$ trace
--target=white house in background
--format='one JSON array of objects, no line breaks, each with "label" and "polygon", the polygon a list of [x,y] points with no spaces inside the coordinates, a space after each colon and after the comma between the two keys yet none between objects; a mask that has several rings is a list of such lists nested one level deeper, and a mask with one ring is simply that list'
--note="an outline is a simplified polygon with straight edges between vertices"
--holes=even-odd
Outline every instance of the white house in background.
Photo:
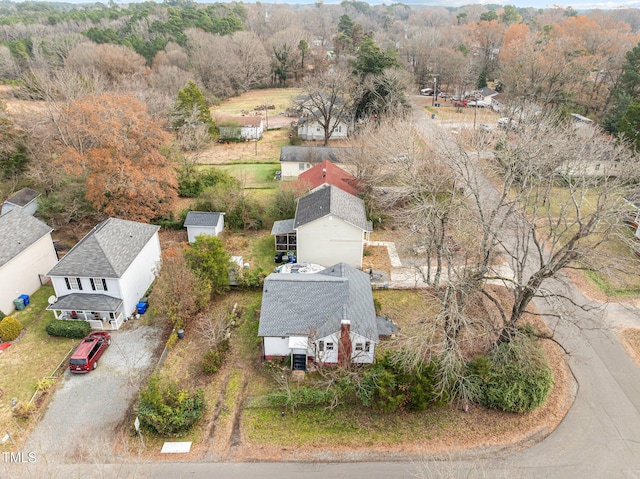
[{"label": "white house in background", "polygon": [[339,164],[344,167],[342,159],[352,152],[352,148],[295,146],[286,145],[281,148],[280,159],[281,175],[283,179],[295,179],[303,172],[309,169],[325,160],[328,160],[335,164]]},{"label": "white house in background", "polygon": [[13,301],[23,294],[31,295],[40,288],[42,284],[41,279],[58,261],[51,235],[52,228],[24,211],[19,206],[0,216],[0,310],[5,314],[11,313],[15,307]]},{"label": "white house in background", "polygon": [[476,92],[476,99],[483,101],[489,105],[492,105],[492,99],[500,93],[488,87],[484,87]]},{"label": "white house in background", "polygon": [[293,225],[296,232],[297,261],[302,262],[319,264],[326,267],[339,262],[346,263],[357,268],[361,268],[365,240],[369,237],[372,227],[371,222],[367,221],[364,201],[332,185],[326,186],[298,199],[297,207]]},{"label": "white house in background", "polygon": [[203,212],[189,211],[184,221],[184,225],[187,229],[189,243],[195,242],[197,236],[202,235],[206,235],[217,236],[224,228],[224,213],[218,212]]},{"label": "white house in background", "polygon": [[325,364],[344,364],[348,362],[370,364],[374,361],[375,346],[379,341],[378,329],[369,276],[347,264],[339,263],[317,273],[305,274],[272,273],[264,281],[258,336],[263,338],[264,356],[266,360],[291,356],[292,370],[306,370],[307,360]]},{"label": "white house in background", "polygon": [[118,329],[127,318],[136,313],[136,305],[146,293],[153,281],[161,260],[161,252],[157,226],[114,218],[110,218],[96,226],[59,261],[46,275],[51,278],[56,293],[56,301],[47,308],[54,311],[56,318],[86,320],[90,322],[93,329]]},{"label": "white house in background", "polygon": [[218,119],[219,131],[219,138],[222,140],[241,140],[248,141],[262,139],[264,132],[264,121],[261,115],[257,116],[251,116],[233,117]]},{"label": "white house in background", "polygon": [[27,213],[33,216],[35,214],[37,207],[37,199],[40,195],[40,193],[30,188],[23,188],[17,192],[5,201],[2,205],[1,213],[2,215],[15,208],[22,208]]},{"label": "white house in background", "polygon": [[[316,116],[310,114],[299,118],[297,125],[297,136],[303,140],[324,141],[325,139],[325,133],[324,129],[321,125]],[[330,132],[330,140],[337,140],[346,139],[349,135],[351,133],[349,124],[345,119],[341,118],[338,120],[331,120],[331,126],[335,125],[332,132]]]}]

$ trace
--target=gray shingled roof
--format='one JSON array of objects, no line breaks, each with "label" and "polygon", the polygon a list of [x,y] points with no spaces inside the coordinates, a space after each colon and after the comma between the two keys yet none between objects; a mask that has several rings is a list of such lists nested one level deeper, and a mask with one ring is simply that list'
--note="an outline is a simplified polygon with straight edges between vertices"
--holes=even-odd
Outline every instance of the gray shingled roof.
[{"label": "gray shingled roof", "polygon": [[280,162],[295,162],[318,163],[324,160],[329,160],[334,163],[342,163],[341,158],[351,150],[350,148],[332,147],[320,147],[296,146],[286,145],[281,147]]},{"label": "gray shingled roof", "polygon": [[375,309],[368,275],[344,263],[340,263],[318,273],[301,275],[278,273],[272,273],[265,279],[262,302],[258,335],[262,337],[270,337],[300,335],[315,338],[323,337],[339,331],[342,318],[350,321],[352,331],[374,341],[378,342],[378,336]]},{"label": "gray shingled roof", "polygon": [[185,227],[190,226],[216,226],[222,213],[216,212],[205,212],[189,211],[185,219],[184,224]]},{"label": "gray shingled roof", "polygon": [[52,228],[34,217],[26,213],[20,208],[15,208],[0,217],[0,266],[2,266],[29,247],[45,235],[51,232]]},{"label": "gray shingled roof", "polygon": [[328,185],[298,199],[294,225],[296,229],[306,224],[331,214],[366,231],[370,231],[366,216],[364,201],[332,185]]},{"label": "gray shingled roof", "polygon": [[158,230],[158,226],[114,218],[110,218],[99,224],[78,243],[50,270],[47,276],[67,276],[90,277],[117,278],[121,277],[140,252]]},{"label": "gray shingled roof", "polygon": [[30,188],[23,188],[6,200],[6,202],[17,206],[24,207],[40,195],[39,192]]},{"label": "gray shingled roof", "polygon": [[291,233],[295,232],[294,227],[294,219],[288,219],[286,220],[275,221],[271,231],[271,235],[279,235]]},{"label": "gray shingled roof", "polygon": [[73,293],[58,298],[56,302],[48,306],[46,310],[60,310],[83,311],[104,311],[106,312],[117,311],[122,303],[122,299],[100,294],[95,294]]}]

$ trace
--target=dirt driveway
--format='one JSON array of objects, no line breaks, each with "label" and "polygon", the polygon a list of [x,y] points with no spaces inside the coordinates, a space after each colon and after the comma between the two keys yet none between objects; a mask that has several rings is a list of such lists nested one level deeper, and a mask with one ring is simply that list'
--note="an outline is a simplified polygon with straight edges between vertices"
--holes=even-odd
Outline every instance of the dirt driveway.
[{"label": "dirt driveway", "polygon": [[161,328],[143,325],[139,319],[125,323],[123,329],[112,333],[112,343],[100,360],[97,369],[88,374],[74,376],[67,370],[52,399],[43,417],[26,442],[24,450],[36,453],[39,463],[80,462],[110,455],[114,431],[125,415],[144,380],[156,363],[155,353],[161,341]]}]

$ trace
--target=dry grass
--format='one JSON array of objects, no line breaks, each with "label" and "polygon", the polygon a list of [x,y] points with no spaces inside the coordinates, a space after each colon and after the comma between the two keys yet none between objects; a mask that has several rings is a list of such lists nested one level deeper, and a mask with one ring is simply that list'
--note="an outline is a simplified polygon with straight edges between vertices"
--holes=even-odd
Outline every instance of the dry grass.
[{"label": "dry grass", "polygon": [[640,329],[634,328],[626,328],[621,330],[616,331],[618,339],[629,355],[640,368]]},{"label": "dry grass", "polygon": [[[36,389],[38,381],[51,374],[72,347],[77,344],[77,340],[62,338],[49,337],[45,329],[47,322],[53,317],[53,313],[45,310],[48,297],[53,294],[53,288],[49,286],[43,286],[30,298],[31,304],[24,310],[11,314],[23,323],[26,329],[25,333],[0,355],[0,424],[5,425],[18,444],[24,439],[33,425],[32,421],[17,421],[12,417],[11,404],[13,397],[20,403],[28,403]],[[1,451],[9,450],[10,444],[0,446]]]},{"label": "dry grass", "polygon": [[237,97],[233,97],[212,109],[214,115],[218,112],[226,114],[232,114],[239,115],[244,111],[254,111],[255,106],[264,105],[272,105],[276,108],[269,110],[269,115],[272,116],[284,111],[291,106],[296,96],[300,95],[301,90],[296,88],[271,88],[269,89],[252,90]]}]

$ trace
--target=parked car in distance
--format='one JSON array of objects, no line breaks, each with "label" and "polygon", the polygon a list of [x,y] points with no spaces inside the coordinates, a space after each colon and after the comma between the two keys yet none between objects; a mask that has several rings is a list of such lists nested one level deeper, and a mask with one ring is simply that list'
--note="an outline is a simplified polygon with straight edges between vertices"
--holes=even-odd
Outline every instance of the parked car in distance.
[{"label": "parked car in distance", "polygon": [[82,340],[70,358],[69,367],[71,373],[87,373],[96,368],[98,364],[98,361],[111,342],[111,338],[109,333],[104,331],[97,331],[91,333]]},{"label": "parked car in distance", "polygon": [[475,101],[477,100],[473,100],[468,102],[468,106],[473,107],[485,108],[489,106],[489,104],[481,100]]},{"label": "parked car in distance", "polygon": [[490,125],[486,124],[480,124],[479,127],[480,130],[483,131],[489,132],[492,131],[492,127]]},{"label": "parked car in distance", "polygon": [[446,92],[440,92],[439,95],[441,98],[448,98],[449,96],[450,95]]},{"label": "parked car in distance", "polygon": [[454,107],[465,107],[469,104],[468,103],[466,100],[463,100],[459,101],[455,101],[454,103]]}]

